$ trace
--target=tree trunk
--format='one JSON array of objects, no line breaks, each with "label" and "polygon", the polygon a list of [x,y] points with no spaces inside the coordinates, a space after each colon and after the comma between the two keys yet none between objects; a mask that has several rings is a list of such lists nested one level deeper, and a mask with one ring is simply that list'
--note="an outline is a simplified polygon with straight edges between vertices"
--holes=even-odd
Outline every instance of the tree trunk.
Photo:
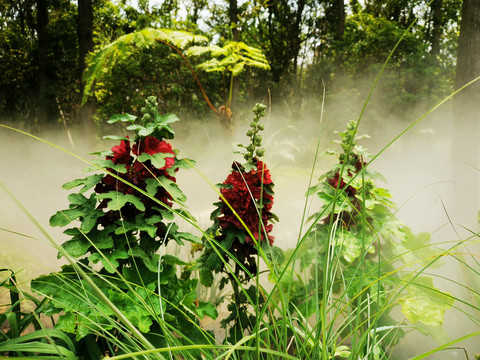
[{"label": "tree trunk", "polygon": [[[86,68],[86,56],[92,51],[94,46],[93,39],[93,0],[78,0],[78,8],[77,31],[79,47],[79,62],[80,92],[83,95],[85,85],[82,79],[82,76]],[[80,126],[82,130],[88,133],[94,129],[93,116],[95,112],[95,104],[93,100],[88,100],[80,109],[79,118],[80,116]]]},{"label": "tree trunk", "polygon": [[344,0],[337,0],[336,7],[338,8],[336,9],[337,15],[337,25],[335,37],[335,40],[339,40],[339,41],[343,40],[343,37],[345,29],[345,9]]},{"label": "tree trunk", "polygon": [[[456,183],[455,204],[454,208],[459,211],[458,216],[462,219],[472,218],[480,208],[478,186],[479,180],[479,146],[478,135],[480,131],[480,84],[478,80],[455,96],[454,105],[454,119],[452,141],[452,155],[453,159],[452,176]],[[457,57],[455,88],[458,89],[469,82],[480,76],[480,0],[463,0],[462,15]]]},{"label": "tree trunk", "polygon": [[47,28],[49,20],[48,15],[48,9],[46,0],[38,0],[37,5],[37,17],[36,15],[37,25],[36,27],[38,39],[38,80],[37,87],[38,91],[37,104],[37,122],[36,126],[37,130],[43,128],[46,124],[48,120],[48,102],[47,95],[49,78],[48,73],[48,37]]},{"label": "tree trunk", "polygon": [[238,41],[239,34],[238,23],[238,7],[237,0],[229,0],[229,21],[232,32],[232,40],[234,41]]},{"label": "tree trunk", "polygon": [[438,56],[440,52],[440,43],[442,31],[442,12],[443,0],[434,0],[431,5],[432,13],[432,24],[433,22],[432,31],[432,40],[431,55]]}]

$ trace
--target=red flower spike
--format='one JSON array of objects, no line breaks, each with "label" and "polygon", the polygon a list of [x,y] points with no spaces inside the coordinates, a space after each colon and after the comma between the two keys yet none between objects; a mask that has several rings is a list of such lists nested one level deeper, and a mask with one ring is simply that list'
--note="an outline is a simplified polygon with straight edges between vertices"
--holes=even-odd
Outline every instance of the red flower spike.
[{"label": "red flower spike", "polygon": [[[273,216],[270,211],[273,204],[273,196],[264,192],[267,187],[272,187],[273,183],[269,171],[262,161],[258,161],[257,166],[257,170],[253,170],[247,173],[242,172],[242,168],[234,163],[232,167],[234,169],[228,176],[223,184],[228,186],[219,190],[225,199],[235,211],[245,224],[257,241],[261,241],[265,239],[265,232],[271,245],[273,242],[274,237],[269,234],[274,226],[267,223]],[[222,208],[222,213],[219,217],[219,224],[224,231],[230,226],[246,231],[244,227],[228,205],[224,204]],[[248,234],[246,237],[246,243],[253,245],[254,242]],[[258,235],[260,214],[261,213],[262,228],[260,236]],[[259,209],[261,199],[263,208]]]}]

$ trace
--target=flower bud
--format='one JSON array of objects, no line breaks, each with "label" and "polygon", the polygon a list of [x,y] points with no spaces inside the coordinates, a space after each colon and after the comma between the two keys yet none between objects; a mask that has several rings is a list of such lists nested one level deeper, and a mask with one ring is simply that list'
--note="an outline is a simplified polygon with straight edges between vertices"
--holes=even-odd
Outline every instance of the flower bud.
[{"label": "flower bud", "polygon": [[255,148],[253,144],[251,144],[247,147],[247,151],[252,152],[253,152]]},{"label": "flower bud", "polygon": [[262,124],[258,124],[258,129],[260,130],[264,130],[264,125]]},{"label": "flower bud", "polygon": [[249,137],[253,136],[254,132],[253,130],[248,130],[246,134],[248,137]]},{"label": "flower bud", "polygon": [[265,149],[261,148],[260,148],[256,150],[256,155],[259,157],[263,156],[265,152]]},{"label": "flower bud", "polygon": [[250,127],[255,128],[256,128],[257,125],[255,121],[253,121],[250,123]]},{"label": "flower bud", "polygon": [[148,112],[146,107],[141,107],[141,112],[142,114],[146,114]]},{"label": "flower bud", "polygon": [[256,142],[260,142],[260,144],[262,140],[262,136],[261,135],[257,135],[254,137],[254,141]]}]

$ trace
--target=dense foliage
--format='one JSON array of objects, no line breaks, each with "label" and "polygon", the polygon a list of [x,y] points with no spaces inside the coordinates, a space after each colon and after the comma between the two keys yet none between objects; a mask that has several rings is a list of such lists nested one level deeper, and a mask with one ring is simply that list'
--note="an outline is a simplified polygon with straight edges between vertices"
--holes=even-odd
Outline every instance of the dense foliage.
[{"label": "dense foliage", "polygon": [[[43,7],[32,1],[1,0],[0,44],[1,63],[0,80],[0,113],[3,121],[10,121],[35,130],[51,124],[75,124],[92,121],[91,117],[81,118],[83,55],[79,50],[87,42],[95,53],[104,50],[121,37],[147,28],[179,30],[206,37],[209,46],[222,47],[230,42],[240,42],[262,51],[269,65],[260,69],[251,68],[229,85],[230,80],[211,72],[198,71],[198,77],[215,108],[233,106],[234,116],[241,117],[242,111],[235,103],[235,97],[249,104],[266,99],[270,88],[272,102],[275,106],[294,105],[297,112],[303,108],[317,111],[315,103],[309,101],[327,85],[329,97],[340,96],[346,91],[363,100],[362,83],[372,77],[406,29],[411,26],[390,64],[381,89],[390,89],[388,99],[382,96],[372,102],[375,117],[381,118],[419,105],[419,99],[428,104],[452,89],[461,2],[453,0],[435,1],[428,5],[416,1],[356,2],[299,1],[294,3],[286,1],[212,3],[200,1],[163,2],[159,6],[142,0],[136,8],[126,1],[118,3],[108,0],[81,0],[91,4],[93,22],[90,29],[81,28],[90,25],[77,22],[78,5],[71,0],[47,1]],[[188,67],[176,52],[166,46],[148,46],[137,48],[135,54],[127,48],[118,48],[114,56],[126,59],[104,73],[88,105],[96,115],[97,123],[103,125],[112,112],[138,111],[145,96],[157,96],[163,111],[202,118],[209,117],[207,104]],[[191,60],[194,67],[216,57],[205,55]],[[92,33],[90,40],[79,36]],[[227,55],[228,62],[236,57]],[[191,11],[180,11],[184,7]]]}]

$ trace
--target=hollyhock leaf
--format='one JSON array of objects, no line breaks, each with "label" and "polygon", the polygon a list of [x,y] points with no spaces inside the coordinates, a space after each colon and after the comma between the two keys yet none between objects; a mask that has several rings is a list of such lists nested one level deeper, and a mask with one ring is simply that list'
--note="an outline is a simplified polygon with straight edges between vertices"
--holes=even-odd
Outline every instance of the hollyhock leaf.
[{"label": "hollyhock leaf", "polygon": [[338,242],[341,247],[341,252],[345,260],[349,263],[351,263],[360,256],[362,249],[361,243],[359,239],[350,232],[348,231],[340,232]]},{"label": "hollyhock leaf", "polygon": [[77,179],[66,183],[61,187],[64,189],[69,190],[78,186],[83,185],[83,186],[79,192],[79,193],[83,193],[85,192],[96,185],[103,178],[103,174],[95,174],[82,179]]},{"label": "hollyhock leaf", "polygon": [[181,260],[177,257],[172,255],[163,255],[161,259],[162,259],[162,264],[179,265],[187,265],[188,263]]},{"label": "hollyhock leaf", "polygon": [[440,291],[433,286],[433,279],[429,277],[417,277],[414,282],[407,284],[408,295],[402,297],[399,301],[402,306],[402,312],[412,324],[414,324],[419,321],[427,325],[436,326],[442,325],[445,311],[453,306],[454,300],[449,294]]},{"label": "hollyhock leaf", "polygon": [[224,232],[226,236],[225,240],[227,241],[226,244],[230,243],[230,244],[234,242],[235,239],[238,239],[241,244],[244,244],[246,240],[246,235],[243,230],[244,229],[239,229],[231,226],[230,225],[226,231],[224,231]]},{"label": "hollyhock leaf", "polygon": [[203,268],[201,270],[200,268],[199,275],[201,284],[207,287],[211,287],[213,283],[213,275],[211,271],[211,270]]},{"label": "hollyhock leaf", "polygon": [[97,199],[111,199],[107,204],[108,208],[115,211],[119,210],[128,202],[134,205],[137,209],[141,211],[145,211],[145,206],[141,200],[141,199],[134,195],[130,194],[125,194],[114,191],[107,192],[109,193],[95,194]]},{"label": "hollyhock leaf", "polygon": [[81,205],[85,203],[88,199],[84,196],[81,194],[70,194],[68,197],[69,202],[74,205]]},{"label": "hollyhock leaf", "polygon": [[160,280],[160,284],[165,285],[165,284],[169,284],[172,280],[176,279],[176,267],[172,265],[162,263],[162,270],[160,274],[161,275]]},{"label": "hollyhock leaf", "polygon": [[162,217],[157,215],[151,217],[146,220],[142,214],[137,215],[134,224],[126,221],[123,222],[122,226],[117,227],[114,234],[122,234],[127,233],[131,231],[142,231],[147,232],[150,237],[155,238],[158,228],[155,224],[162,221]]},{"label": "hollyhock leaf", "polygon": [[113,154],[114,153],[110,150],[105,150],[107,151],[101,151],[88,153],[88,155],[94,155],[99,157],[104,158],[108,156],[112,156]]},{"label": "hollyhock leaf", "polygon": [[126,113],[124,114],[117,114],[112,116],[107,122],[110,124],[115,123],[119,121],[125,122],[129,122],[133,123],[137,118],[137,116]]},{"label": "hollyhock leaf", "polygon": [[147,185],[146,190],[150,195],[154,196],[156,193],[156,188],[159,186],[163,187],[172,197],[176,202],[182,203],[186,201],[186,197],[175,182],[165,177],[161,176],[156,179],[151,178],[145,180]]},{"label": "hollyhock leaf", "polygon": [[92,194],[85,202],[79,205],[75,205],[70,208],[65,210],[59,211],[50,218],[50,224],[52,227],[59,226],[61,227],[67,225],[73,221],[79,219],[82,223],[80,229],[83,233],[87,233],[95,227],[97,219],[104,214],[103,211],[96,209],[96,201],[95,194]]},{"label": "hollyhock leaf", "polygon": [[168,234],[168,237],[176,241],[179,245],[183,245],[184,244],[182,240],[182,239],[190,242],[199,244],[202,243],[201,239],[189,233],[185,232],[178,232],[178,225],[174,223],[170,228],[170,230]]},{"label": "hollyhock leaf", "polygon": [[138,135],[144,137],[150,136],[156,129],[156,126],[150,123],[143,127],[138,130]]},{"label": "hollyhock leaf", "polygon": [[108,136],[103,136],[103,139],[108,140],[120,140],[129,141],[129,138],[125,136],[111,135],[106,135]]},{"label": "hollyhock leaf", "polygon": [[285,260],[285,256],[283,250],[276,246],[271,246],[266,242],[262,242],[262,247],[268,259],[272,262],[274,266],[278,267],[282,265],[283,264]]},{"label": "hollyhock leaf", "polygon": [[100,160],[91,161],[93,164],[81,170],[84,172],[96,171],[100,169],[110,169],[116,172],[121,173],[123,174],[127,172],[126,165],[124,164],[114,164],[112,160],[102,159],[98,159]]},{"label": "hollyhock leaf", "polygon": [[155,196],[157,192],[157,188],[161,185],[157,179],[153,178],[148,178],[145,180],[146,186],[146,191],[149,195],[154,196]]},{"label": "hollyhock leaf", "polygon": [[153,291],[157,288],[158,274],[158,269],[153,272],[147,270],[143,262],[138,262],[136,267],[129,267],[123,268],[122,273],[126,280],[132,283],[137,284],[144,284],[146,289]]},{"label": "hollyhock leaf", "polygon": [[79,239],[74,239],[67,241],[66,242],[61,245],[70,256],[77,258],[86,254],[91,245],[86,238],[82,239],[78,238]]},{"label": "hollyhock leaf", "polygon": [[145,152],[138,157],[138,160],[142,162],[151,161],[151,163],[155,168],[160,169],[164,168],[166,164],[166,158],[170,158],[173,157],[172,154],[168,153],[161,153],[149,154]]},{"label": "hollyhock leaf", "polygon": [[[235,235],[234,237],[231,231],[228,231],[226,237],[220,241],[220,243],[225,250],[230,250],[231,247],[235,239]],[[240,235],[240,232],[239,233]]]},{"label": "hollyhock leaf", "polygon": [[164,127],[165,127],[169,124],[180,121],[179,120],[179,118],[174,114],[166,114],[164,115],[156,114],[154,120],[160,125]]},{"label": "hollyhock leaf", "polygon": [[197,307],[196,310],[197,315],[202,319],[205,315],[215,320],[218,316],[218,313],[214,305],[209,302],[199,302]]},{"label": "hollyhock leaf", "polygon": [[169,221],[173,221],[175,217],[175,214],[171,211],[166,210],[158,207],[152,207],[152,209],[160,213],[163,219],[164,220]]},{"label": "hollyhock leaf", "polygon": [[115,225],[111,225],[106,228],[101,230],[97,230],[96,228],[92,229],[87,235],[83,234],[79,229],[78,232],[73,238],[76,239],[86,240],[89,244],[93,243],[96,248],[101,249],[109,249],[114,246],[114,242],[111,234],[115,228]]},{"label": "hollyhock leaf", "polygon": [[69,224],[84,214],[84,213],[85,212],[80,209],[65,209],[67,210],[63,210],[59,211],[50,218],[49,222],[52,227],[58,226],[61,227],[65,226]]},{"label": "hollyhock leaf", "polygon": [[214,271],[219,271],[221,268],[223,264],[223,263],[220,258],[217,254],[216,252],[212,252],[208,257],[205,262],[205,264],[209,270]]},{"label": "hollyhock leaf", "polygon": [[192,159],[186,158],[182,158],[184,159],[176,159],[174,165],[170,168],[166,170],[169,172],[169,175],[174,176],[175,174],[175,170],[179,168],[185,169],[189,169],[194,167],[196,165],[196,161]]},{"label": "hollyhock leaf", "polygon": [[133,256],[138,258],[142,261],[145,266],[149,271],[154,273],[158,273],[159,269],[159,264],[160,256],[157,254],[153,254],[150,256],[147,255],[144,250],[138,247],[132,249],[128,252],[130,256]]},{"label": "hollyhock leaf", "polygon": [[82,220],[82,224],[81,224],[80,228],[85,234],[90,232],[96,225],[96,222],[98,218],[104,215],[104,213],[100,210],[96,210],[96,209],[93,211],[91,210],[86,213]]},{"label": "hollyhock leaf", "polygon": [[146,128],[145,127],[141,125],[137,124],[132,124],[134,125],[129,125],[126,129],[128,130],[137,132],[137,133],[142,130]]},{"label": "hollyhock leaf", "polygon": [[110,253],[105,252],[101,254],[97,253],[92,254],[88,259],[94,263],[101,261],[106,271],[113,274],[115,270],[119,265],[118,259],[128,259],[129,257],[128,253],[125,250],[117,249]]}]

